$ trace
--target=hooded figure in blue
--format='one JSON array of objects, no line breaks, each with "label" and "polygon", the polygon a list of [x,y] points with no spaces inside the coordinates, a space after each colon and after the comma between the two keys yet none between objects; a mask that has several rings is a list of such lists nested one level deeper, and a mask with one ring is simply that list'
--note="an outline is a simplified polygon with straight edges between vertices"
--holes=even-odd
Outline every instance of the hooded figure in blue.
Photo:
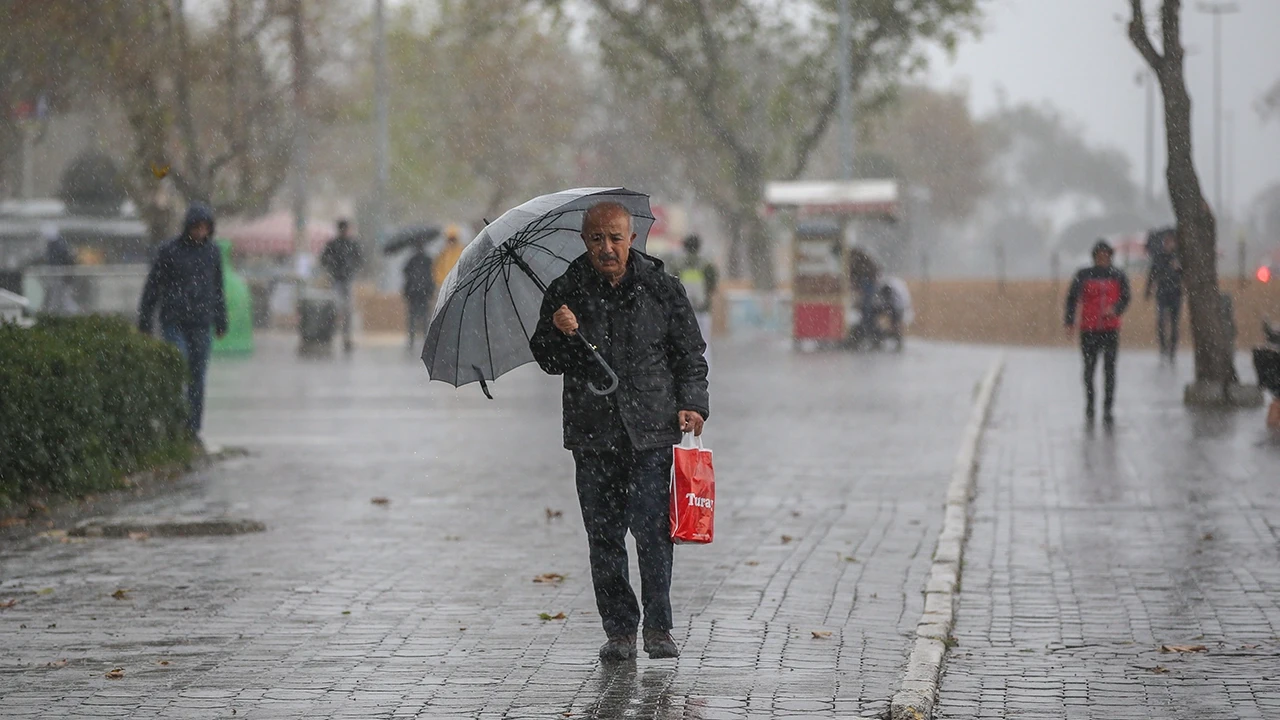
[{"label": "hooded figure in blue", "polygon": [[202,422],[205,377],[214,333],[220,338],[227,333],[227,318],[220,254],[212,239],[215,225],[213,211],[208,205],[197,202],[189,205],[180,236],[160,246],[147,278],[139,308],[139,329],[150,334],[158,307],[162,337],[178,348],[188,365],[189,375],[187,386],[189,409],[188,427],[194,438],[198,436]]}]

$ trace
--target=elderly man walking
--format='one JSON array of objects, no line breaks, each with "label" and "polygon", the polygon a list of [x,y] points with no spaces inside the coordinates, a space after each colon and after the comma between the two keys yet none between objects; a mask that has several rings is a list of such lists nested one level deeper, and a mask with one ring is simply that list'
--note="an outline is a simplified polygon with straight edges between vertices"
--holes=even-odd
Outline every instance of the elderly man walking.
[{"label": "elderly man walking", "polygon": [[[669,502],[672,449],[685,431],[700,435],[710,411],[705,346],[692,305],[678,279],[665,272],[661,262],[630,248],[635,238],[630,212],[618,203],[603,202],[587,210],[581,227],[586,253],[571,263],[565,274],[550,284],[542,304],[539,322],[529,345],[540,367],[549,374],[563,375],[564,446],[574,454],[576,485],[588,538],[593,585],[607,640],[598,653],[603,661],[624,661],[636,657],[636,633],[643,619],[644,648],[650,658],[677,658],[679,651],[669,632],[673,626],[670,592],[673,547],[670,535]],[[587,384],[602,384],[598,366],[574,335],[581,330],[620,377],[616,392],[603,396],[592,393]],[[629,528],[637,543],[642,597],[639,605],[629,581],[625,536]]]}]

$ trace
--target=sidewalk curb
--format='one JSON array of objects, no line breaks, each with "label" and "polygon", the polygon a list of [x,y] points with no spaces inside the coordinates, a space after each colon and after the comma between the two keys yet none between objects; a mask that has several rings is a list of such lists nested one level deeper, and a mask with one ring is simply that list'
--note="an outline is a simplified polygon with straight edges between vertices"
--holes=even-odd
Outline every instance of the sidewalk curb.
[{"label": "sidewalk curb", "polygon": [[993,398],[1004,368],[1004,357],[1000,356],[992,365],[977,388],[971,416],[963,437],[960,451],[954,463],[947,493],[943,526],[939,535],[925,592],[925,609],[916,627],[915,640],[900,686],[891,700],[891,720],[926,720],[932,717],[944,658],[953,627],[961,574],[964,542],[968,532],[968,508],[977,471],[978,450],[989,416]]}]

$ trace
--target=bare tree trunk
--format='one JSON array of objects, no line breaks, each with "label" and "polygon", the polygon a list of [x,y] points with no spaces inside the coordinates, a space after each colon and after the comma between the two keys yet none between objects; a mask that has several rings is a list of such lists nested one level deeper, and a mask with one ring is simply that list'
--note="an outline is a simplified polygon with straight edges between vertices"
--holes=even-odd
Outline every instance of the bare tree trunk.
[{"label": "bare tree trunk", "polygon": [[1164,0],[1161,10],[1162,50],[1157,51],[1147,32],[1142,0],[1131,0],[1130,39],[1155,73],[1160,83],[1165,109],[1168,161],[1166,177],[1176,218],[1180,261],[1183,267],[1193,341],[1197,383],[1224,387],[1239,381],[1234,366],[1234,349],[1228,328],[1224,326],[1221,310],[1217,268],[1215,218],[1204,197],[1194,164],[1192,146],[1191,103],[1184,76],[1184,51],[1180,36],[1181,0]]},{"label": "bare tree trunk", "polygon": [[289,9],[290,32],[290,46],[293,63],[294,141],[293,171],[294,179],[293,211],[294,215],[294,254],[303,254],[309,252],[305,235],[308,193],[307,183],[309,142],[308,103],[307,95],[311,69],[307,47],[304,8],[302,0],[293,0]]}]

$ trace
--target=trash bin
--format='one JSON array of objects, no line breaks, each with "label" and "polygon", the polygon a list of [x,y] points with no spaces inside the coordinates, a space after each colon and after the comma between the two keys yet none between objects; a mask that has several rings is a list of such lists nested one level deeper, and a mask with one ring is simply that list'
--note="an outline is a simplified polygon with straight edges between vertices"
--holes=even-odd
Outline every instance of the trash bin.
[{"label": "trash bin", "polygon": [[326,352],[330,350],[337,324],[337,299],[333,291],[305,286],[301,292],[298,304],[299,316],[300,352]]}]

